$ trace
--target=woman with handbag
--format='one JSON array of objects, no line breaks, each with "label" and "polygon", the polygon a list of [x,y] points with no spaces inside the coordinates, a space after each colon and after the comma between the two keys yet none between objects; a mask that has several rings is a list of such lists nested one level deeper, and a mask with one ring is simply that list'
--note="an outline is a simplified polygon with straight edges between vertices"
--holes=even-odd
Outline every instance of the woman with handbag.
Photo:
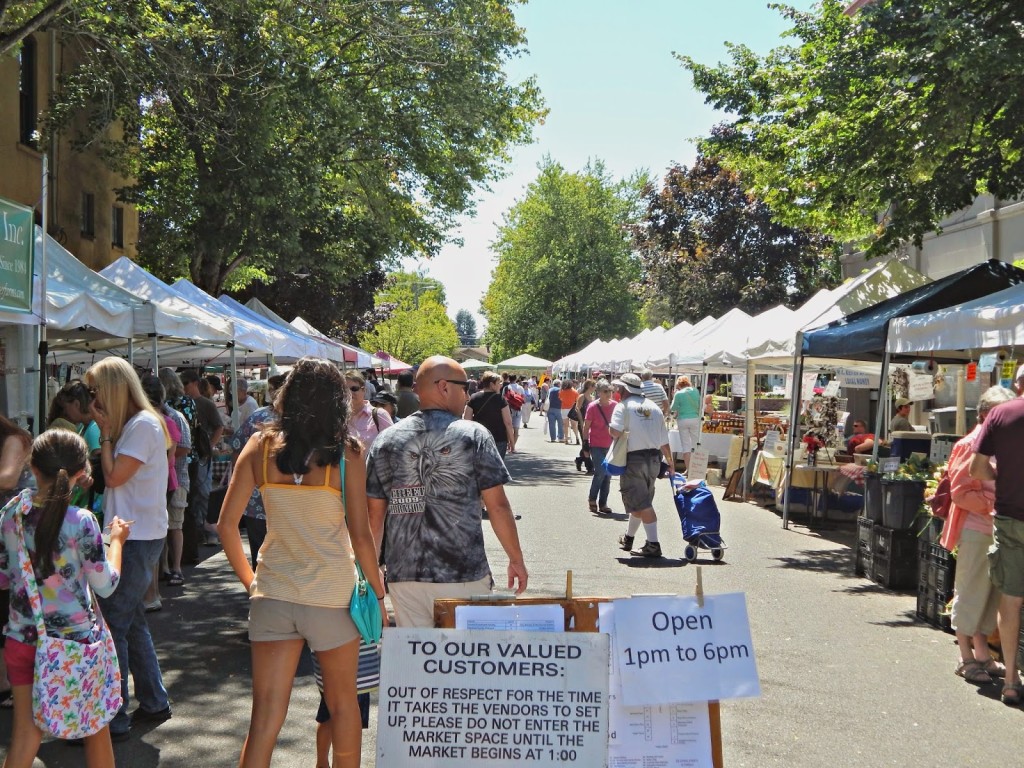
[{"label": "woman with handbag", "polygon": [[[359,565],[375,607],[383,611],[384,591],[366,510],[366,471],[361,448],[348,431],[350,400],[344,376],[330,361],[302,357],[288,375],[274,402],[274,418],[248,440],[234,469],[217,525],[227,559],[250,596],[249,633],[252,657],[253,701],[250,725],[239,763],[244,768],[270,766],[275,743],[286,716],[298,661],[305,643],[317,654],[324,680],[324,697],[330,713],[335,767],[356,768],[360,761],[361,725],[356,693],[356,678],[360,631],[350,613]],[[254,572],[242,546],[238,524],[254,489],[259,489],[266,513],[267,534]],[[375,629],[379,638],[380,612]]]},{"label": "woman with handbag", "polygon": [[[120,707],[120,682],[117,660],[108,629],[98,619],[92,595],[109,596],[118,585],[123,543],[129,535],[131,523],[114,516],[110,525],[110,546],[105,556],[99,523],[90,511],[68,505],[75,482],[88,474],[90,453],[84,440],[72,431],[56,429],[45,432],[32,443],[31,466],[39,490],[26,490],[4,507],[0,521],[0,588],[12,590],[4,653],[14,693],[14,723],[5,768],[27,768],[32,765],[46,727],[51,734],[64,738],[83,736],[88,768],[115,766],[108,724]],[[48,714],[45,708],[34,707],[33,686],[41,646],[46,637],[58,637],[72,647],[98,645],[97,653],[106,661],[92,667],[95,686],[80,702],[69,704],[54,697],[55,708]],[[59,665],[53,686],[86,682]],[[51,685],[43,667],[38,685]]]},{"label": "woman with handbag", "polygon": [[582,433],[584,445],[589,447],[594,472],[588,495],[588,506],[591,512],[609,515],[613,512],[607,503],[610,489],[610,477],[603,463],[613,440],[609,431],[611,418],[616,405],[612,400],[612,385],[603,379],[597,386],[597,398],[588,405]]}]

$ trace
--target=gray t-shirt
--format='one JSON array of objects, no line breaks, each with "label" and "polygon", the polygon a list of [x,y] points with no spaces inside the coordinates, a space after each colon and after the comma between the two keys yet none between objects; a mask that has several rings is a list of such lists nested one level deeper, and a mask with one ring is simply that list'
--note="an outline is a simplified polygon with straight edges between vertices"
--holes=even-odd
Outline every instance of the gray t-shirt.
[{"label": "gray t-shirt", "polygon": [[371,447],[367,461],[367,496],[388,501],[385,529],[385,556],[390,582],[464,583],[481,579],[490,574],[484,543],[481,520],[480,491],[507,483],[511,479],[489,432],[480,424],[460,418],[445,411],[431,409],[414,413],[378,436]]}]

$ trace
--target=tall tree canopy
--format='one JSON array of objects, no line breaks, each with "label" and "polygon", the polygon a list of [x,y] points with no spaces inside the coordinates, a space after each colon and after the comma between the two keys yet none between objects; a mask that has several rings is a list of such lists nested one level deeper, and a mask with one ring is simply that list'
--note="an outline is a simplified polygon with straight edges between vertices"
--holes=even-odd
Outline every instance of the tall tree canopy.
[{"label": "tall tree canopy", "polygon": [[[84,109],[91,119],[79,139],[99,147],[136,182],[120,194],[141,210],[140,261],[163,276],[186,275],[210,293],[218,293],[241,267],[269,278],[312,264],[325,264],[332,280],[350,281],[408,254],[430,255],[438,249],[454,216],[470,207],[473,185],[497,176],[509,146],[528,140],[543,110],[534,82],[510,83],[502,68],[508,59],[519,54],[525,39],[510,10],[519,0],[452,0],[442,3],[398,3],[391,0],[322,0],[314,4],[258,0],[219,0],[215,4],[179,0],[132,0],[117,5],[81,3],[76,14],[62,17],[68,41],[80,40],[84,65],[65,78],[53,123],[65,126]],[[125,126],[123,142],[104,142],[102,130],[115,119]]]},{"label": "tall tree canopy", "polygon": [[488,321],[487,336],[497,360],[527,351],[549,359],[557,359],[598,337],[608,339],[637,332],[639,263],[632,254],[626,225],[635,219],[640,182],[614,182],[599,164],[571,174],[549,158],[543,160],[538,177],[529,185],[525,197],[508,211],[493,248],[499,258],[481,308]]},{"label": "tall tree canopy", "polygon": [[712,67],[681,57],[710,104],[735,116],[734,131],[714,138],[708,152],[722,155],[726,164],[741,171],[752,190],[789,224],[814,227],[843,240],[868,239],[872,254],[886,253],[906,238],[917,242],[950,214],[970,204],[980,192],[1011,199],[1024,193],[1024,93],[1016,86],[1024,76],[1024,6],[1017,0],[875,0],[850,17],[843,13],[849,0],[824,0],[809,14],[776,5],[793,24],[793,44],[777,48],[762,58],[743,45],[730,45],[732,62]]},{"label": "tall tree canopy", "polygon": [[471,346],[478,344],[478,339],[476,319],[471,312],[465,309],[460,309],[456,315],[455,323],[460,343],[464,346]]},{"label": "tall tree canopy", "polygon": [[460,343],[455,325],[447,314],[444,287],[437,280],[414,273],[392,273],[375,298],[375,304],[389,316],[358,336],[359,345],[370,351],[384,351],[405,362],[415,364],[432,355],[451,355]]},{"label": "tall tree canopy", "polygon": [[0,56],[7,54],[25,38],[49,23],[59,14],[72,4],[72,0],[0,0]]},{"label": "tall tree canopy", "polygon": [[769,207],[746,192],[737,174],[722,167],[715,159],[700,154],[692,167],[676,166],[669,169],[660,188],[650,184],[645,191],[646,213],[633,229],[636,246],[643,262],[646,322],[650,324],[698,320],[707,315],[719,316],[736,306],[752,315],[779,303],[795,306],[803,302],[819,288],[836,285],[840,273],[837,249],[829,238],[776,223]]}]

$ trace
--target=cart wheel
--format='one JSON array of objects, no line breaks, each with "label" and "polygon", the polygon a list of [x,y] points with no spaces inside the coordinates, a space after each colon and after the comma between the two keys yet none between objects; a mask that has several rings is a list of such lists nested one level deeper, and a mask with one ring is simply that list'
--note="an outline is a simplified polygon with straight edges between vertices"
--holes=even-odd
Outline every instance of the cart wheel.
[{"label": "cart wheel", "polygon": [[697,549],[692,545],[687,545],[684,551],[684,558],[689,562],[693,562],[697,557]]},{"label": "cart wheel", "polygon": [[722,560],[724,553],[722,549],[718,548],[711,549],[712,558],[716,561]]}]

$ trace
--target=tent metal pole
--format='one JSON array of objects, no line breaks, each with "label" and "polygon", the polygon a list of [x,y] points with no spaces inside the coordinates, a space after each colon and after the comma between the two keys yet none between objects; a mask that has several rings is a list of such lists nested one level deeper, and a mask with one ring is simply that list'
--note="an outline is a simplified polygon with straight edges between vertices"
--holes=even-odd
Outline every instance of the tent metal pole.
[{"label": "tent metal pole", "polygon": [[[35,434],[41,434],[45,428],[46,415],[48,410],[46,365],[48,354],[47,325],[47,245],[49,194],[49,172],[48,165],[49,153],[45,152],[42,157],[41,198],[42,230],[40,259],[41,263],[40,272],[41,297],[38,353],[39,355],[39,402]],[[33,295],[30,291],[30,303]]]},{"label": "tent metal pole", "polygon": [[890,360],[887,348],[883,356],[880,378],[878,402],[878,407],[876,415],[875,436],[874,444],[872,450],[872,461],[877,464],[880,443],[884,434],[884,419],[887,414],[889,409],[887,387],[887,382],[889,371]]},{"label": "tent metal pole", "polygon": [[159,371],[159,340],[158,335],[154,334],[151,336],[152,340],[153,366],[153,374],[156,375]]},{"label": "tent metal pole", "polygon": [[[229,350],[231,378],[231,386],[237,388],[236,382],[238,382],[237,373],[236,347],[234,342],[229,342],[230,345]],[[232,414],[231,418],[233,431],[237,431],[240,426],[240,412],[237,404],[232,410]]]},{"label": "tent metal pole", "polygon": [[127,341],[128,341],[127,352],[127,360],[134,368],[134,337],[130,337]]},{"label": "tent metal pole", "polygon": [[707,389],[708,385],[708,374],[706,365],[704,363],[702,373],[702,395],[700,399],[699,413],[700,415],[698,427],[698,438],[694,450],[701,445],[703,433],[704,417],[705,413],[704,406],[706,397],[708,393]]},{"label": "tent metal pole", "polygon": [[[755,447],[757,434],[755,415],[756,399],[756,393],[754,389],[754,381],[756,366],[749,358],[746,364],[746,405],[743,436],[744,444],[741,455],[745,454],[750,444],[751,437],[755,437]],[[742,479],[742,497],[745,501],[750,490],[750,478],[744,465]]]},{"label": "tent metal pole", "polygon": [[[792,394],[786,463],[785,481],[783,493],[783,529],[789,529],[789,514],[792,479],[799,426],[799,421],[802,392],[802,380],[804,364],[804,357],[801,353],[800,357],[794,358],[794,367],[792,387]],[[796,349],[802,349],[803,334],[799,331],[796,335]]]},{"label": "tent metal pole", "polygon": [[959,435],[966,435],[966,365],[960,366],[957,378],[956,399],[956,407],[955,432]]}]

